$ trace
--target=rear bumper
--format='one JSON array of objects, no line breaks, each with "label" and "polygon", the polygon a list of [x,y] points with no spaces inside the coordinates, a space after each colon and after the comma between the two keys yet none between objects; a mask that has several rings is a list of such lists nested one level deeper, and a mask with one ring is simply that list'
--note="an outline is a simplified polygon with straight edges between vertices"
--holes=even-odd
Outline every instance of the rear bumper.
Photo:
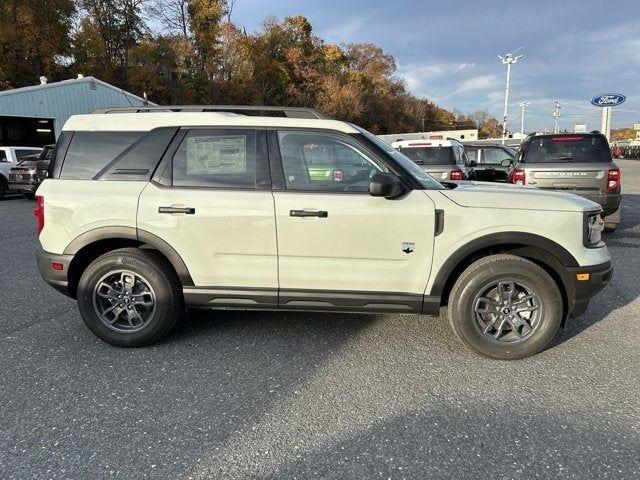
[{"label": "rear bumper", "polygon": [[[71,297],[68,286],[68,274],[69,266],[74,257],[73,255],[65,255],[53,254],[45,251],[40,247],[36,253],[36,260],[38,269],[43,279],[56,290],[63,294]],[[55,263],[63,265],[61,270],[54,270],[53,265]]]},{"label": "rear bumper", "polygon": [[617,211],[620,207],[621,197],[621,193],[610,193],[612,194],[598,195],[579,195],[601,205],[603,209],[603,216],[607,216],[612,214]]},{"label": "rear bumper", "polygon": [[[571,284],[569,290],[573,297],[569,299],[571,308],[570,307],[569,317],[577,317],[585,312],[589,304],[590,299],[603,289],[612,278],[613,271],[613,267],[610,261],[597,265],[585,267],[574,267],[568,268],[571,280]],[[589,280],[580,281],[576,278],[578,274],[589,274]]]},{"label": "rear bumper", "polygon": [[11,190],[29,193],[33,193],[37,190],[38,184],[33,183],[9,183],[9,187]]}]

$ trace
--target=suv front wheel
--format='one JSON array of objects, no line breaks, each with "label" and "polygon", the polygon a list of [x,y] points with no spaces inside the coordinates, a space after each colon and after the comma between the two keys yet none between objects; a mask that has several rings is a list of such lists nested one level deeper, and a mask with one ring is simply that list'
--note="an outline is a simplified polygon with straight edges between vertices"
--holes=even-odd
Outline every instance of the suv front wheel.
[{"label": "suv front wheel", "polygon": [[511,255],[501,254],[482,258],[471,265],[460,275],[451,292],[448,307],[448,316],[453,329],[462,342],[480,354],[497,359],[519,359],[539,353],[551,342],[560,327],[563,316],[563,304],[560,292],[555,282],[545,270],[529,260]]},{"label": "suv front wheel", "polygon": [[113,345],[125,347],[140,347],[153,344],[169,333],[183,312],[183,301],[178,278],[166,260],[156,253],[135,248],[123,248],[102,255],[89,265],[80,278],[77,299],[80,312],[85,323],[94,334],[104,341]]}]

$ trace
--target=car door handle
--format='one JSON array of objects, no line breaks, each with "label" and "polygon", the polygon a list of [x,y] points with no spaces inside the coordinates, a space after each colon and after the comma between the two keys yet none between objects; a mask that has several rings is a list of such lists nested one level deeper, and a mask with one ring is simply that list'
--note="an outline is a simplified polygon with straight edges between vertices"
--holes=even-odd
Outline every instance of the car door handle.
[{"label": "car door handle", "polygon": [[165,214],[183,213],[184,214],[195,214],[195,208],[189,207],[178,207],[166,206],[162,206],[158,208],[158,213]]},{"label": "car door handle", "polygon": [[319,211],[297,210],[290,210],[290,216],[295,217],[312,217],[327,218],[328,216],[328,212],[326,211]]}]

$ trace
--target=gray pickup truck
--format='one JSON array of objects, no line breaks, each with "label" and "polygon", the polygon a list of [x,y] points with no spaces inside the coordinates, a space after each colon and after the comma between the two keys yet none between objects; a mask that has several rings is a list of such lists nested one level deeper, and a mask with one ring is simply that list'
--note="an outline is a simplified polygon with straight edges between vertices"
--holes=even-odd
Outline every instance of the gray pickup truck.
[{"label": "gray pickup truck", "polygon": [[619,167],[613,162],[606,137],[598,132],[579,134],[537,134],[528,136],[521,145],[517,158],[508,175],[508,179],[511,183],[576,194],[602,205],[606,231],[611,232],[615,230],[621,221],[621,175]]}]

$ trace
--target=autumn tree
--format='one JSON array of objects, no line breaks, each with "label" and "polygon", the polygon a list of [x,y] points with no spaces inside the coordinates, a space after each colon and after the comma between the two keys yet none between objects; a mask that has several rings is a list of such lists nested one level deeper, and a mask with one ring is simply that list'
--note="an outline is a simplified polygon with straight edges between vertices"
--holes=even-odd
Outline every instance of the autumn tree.
[{"label": "autumn tree", "polygon": [[[101,53],[103,58],[96,62],[105,66],[105,72],[112,72],[115,79],[126,79],[128,73],[129,59],[129,53],[143,35],[145,26],[142,16],[142,9],[147,0],[80,0],[80,4],[85,15],[80,28],[74,39],[74,44],[85,44],[92,43],[97,33],[102,43]],[[101,54],[96,50],[92,53],[96,55]]]},{"label": "autumn tree", "polygon": [[71,38],[70,33],[74,16],[76,11],[73,0],[0,0],[0,83],[6,87],[16,87],[35,84],[42,74],[53,80],[63,71],[62,60],[69,52]]}]

